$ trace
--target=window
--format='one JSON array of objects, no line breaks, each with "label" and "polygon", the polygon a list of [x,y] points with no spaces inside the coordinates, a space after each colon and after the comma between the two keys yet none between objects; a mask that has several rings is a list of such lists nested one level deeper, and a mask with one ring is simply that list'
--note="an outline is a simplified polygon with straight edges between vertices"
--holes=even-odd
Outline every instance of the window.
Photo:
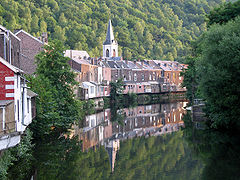
[{"label": "window", "polygon": [[30,110],[30,98],[27,98],[27,111],[29,114]]},{"label": "window", "polygon": [[142,74],[142,81],[144,81],[144,74]]},{"label": "window", "polygon": [[137,81],[137,76],[135,72],[134,75],[134,81]]},{"label": "window", "polygon": [[141,86],[139,86],[139,89],[141,89]]},{"label": "window", "polygon": [[94,92],[94,87],[92,86],[91,85],[90,90],[91,94],[95,93]]},{"label": "window", "polygon": [[131,72],[129,72],[129,79],[131,82]]},{"label": "window", "polygon": [[107,48],[106,53],[106,57],[109,57],[109,50]]},{"label": "window", "polygon": [[116,52],[114,48],[113,50],[113,57],[117,56],[116,55]]},{"label": "window", "polygon": [[17,107],[18,119],[18,123],[20,120],[20,111],[19,113],[20,109],[19,104],[19,100],[17,100]]}]

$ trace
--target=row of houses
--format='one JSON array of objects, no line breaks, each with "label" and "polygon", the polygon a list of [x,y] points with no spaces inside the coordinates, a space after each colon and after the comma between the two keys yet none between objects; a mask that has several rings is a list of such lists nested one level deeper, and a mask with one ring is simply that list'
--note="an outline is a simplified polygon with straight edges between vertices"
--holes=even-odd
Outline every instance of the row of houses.
[{"label": "row of houses", "polygon": [[103,44],[103,56],[99,58],[91,58],[86,51],[67,50],[64,55],[70,58],[69,65],[71,66],[72,70],[76,72],[77,76],[76,80],[79,82],[79,87],[76,91],[77,96],[82,99],[88,99],[109,96],[110,92],[110,81],[115,82],[120,79],[122,79],[124,83],[124,94],[131,93],[141,94],[142,93],[153,93],[174,92],[185,91],[186,89],[180,85],[183,81],[183,77],[181,77],[181,72],[186,68],[186,64],[181,64],[175,61],[147,60],[139,60],[131,61],[125,60],[121,57],[117,57],[118,53],[118,46],[117,42],[114,38],[111,20],[109,20],[108,28],[105,42]]},{"label": "row of houses", "polygon": [[[115,82],[120,79],[123,79],[124,87],[123,94],[132,93],[140,94],[147,93],[155,93],[172,92],[185,91],[186,89],[181,86],[183,79],[181,73],[186,66],[175,61],[145,60],[132,61],[124,60],[113,60],[100,58],[98,59],[74,59],[72,58],[69,62],[72,69],[76,72],[77,76],[76,80],[79,82],[79,87],[76,93],[80,99],[88,99],[106,96],[109,96],[110,92],[110,87],[109,85],[111,81]],[[66,53],[67,55],[70,53]]]}]

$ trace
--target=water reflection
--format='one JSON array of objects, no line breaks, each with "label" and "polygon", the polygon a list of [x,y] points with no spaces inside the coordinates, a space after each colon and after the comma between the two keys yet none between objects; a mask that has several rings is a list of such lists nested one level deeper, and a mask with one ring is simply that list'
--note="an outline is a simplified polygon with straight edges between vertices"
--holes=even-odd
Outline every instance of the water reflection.
[{"label": "water reflection", "polygon": [[179,130],[179,127],[183,126],[182,118],[185,111],[186,102],[176,102],[174,103],[158,104],[139,106],[132,108],[128,108],[122,109],[117,112],[123,116],[122,122],[115,122],[114,119],[109,119],[112,118],[110,108],[96,114],[86,116],[85,121],[85,128],[78,128],[78,126],[74,126],[74,136],[78,135],[80,141],[82,141],[82,151],[87,151],[90,149],[94,149],[100,146],[104,146],[109,156],[110,164],[112,173],[114,170],[116,157],[118,152],[120,148],[120,142],[125,140],[143,136],[146,137],[153,136],[157,136],[168,133],[174,132]]}]

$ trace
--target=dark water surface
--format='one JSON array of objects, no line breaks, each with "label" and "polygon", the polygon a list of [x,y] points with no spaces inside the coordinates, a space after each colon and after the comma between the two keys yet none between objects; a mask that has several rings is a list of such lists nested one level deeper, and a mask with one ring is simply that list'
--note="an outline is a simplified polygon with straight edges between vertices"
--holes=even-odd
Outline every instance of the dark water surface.
[{"label": "dark water surface", "polygon": [[[42,180],[61,180],[90,179],[88,180],[102,179],[106,180],[111,179],[127,180],[130,179],[137,180],[141,179],[145,180],[160,179],[186,180],[209,179],[239,179],[239,148],[230,143],[232,140],[222,137],[218,134],[203,130],[202,126],[192,122],[191,117],[185,110],[186,102],[170,102],[172,103],[157,104],[141,106],[119,110],[112,116],[113,113],[108,109],[102,112],[85,117],[84,128],[80,128],[76,124],[69,136],[70,138],[63,137],[56,139],[50,143],[38,145],[34,155],[36,159],[35,170],[33,179]],[[235,143],[239,142],[236,139]]]}]

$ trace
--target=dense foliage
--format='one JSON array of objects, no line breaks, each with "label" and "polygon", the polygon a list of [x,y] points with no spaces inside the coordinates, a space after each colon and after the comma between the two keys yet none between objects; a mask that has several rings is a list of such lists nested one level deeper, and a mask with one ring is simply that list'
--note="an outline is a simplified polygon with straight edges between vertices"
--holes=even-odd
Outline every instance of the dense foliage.
[{"label": "dense foliage", "polygon": [[0,159],[0,178],[1,180],[14,179],[24,179],[27,177],[29,177],[30,173],[29,173],[32,167],[32,160],[34,159],[33,155],[33,151],[32,136],[32,132],[28,129],[26,129],[25,133],[22,137],[21,142],[16,146],[12,148],[6,150],[2,152],[1,151],[2,155]]},{"label": "dense foliage", "polygon": [[205,34],[200,47],[202,51],[201,53],[200,66],[203,67],[199,69],[200,78],[200,90],[203,96],[207,102],[207,107],[208,115],[213,123],[212,125],[216,127],[219,126],[236,126],[240,127],[239,119],[240,115],[239,107],[240,105],[239,101],[240,89],[240,58],[239,60],[240,54],[239,48],[240,46],[240,18],[238,18],[234,21],[229,22],[225,25],[213,25],[206,34]]},{"label": "dense foliage", "polygon": [[121,0],[108,0],[104,1],[98,0],[27,0],[0,0],[0,24],[12,30],[21,28],[37,37],[43,32],[47,31],[51,39],[57,39],[65,43],[69,48],[81,50],[86,50],[93,56],[102,56],[102,44],[105,38],[108,19],[111,18],[113,23],[115,36],[118,41],[120,46],[120,50],[125,58],[129,59],[134,58],[146,58],[175,60],[179,60],[189,54],[189,45],[191,41],[196,39],[206,28],[204,21],[205,15],[213,7],[226,1],[224,0],[153,0],[129,0],[125,1]]},{"label": "dense foliage", "polygon": [[216,8],[212,11],[211,11],[207,17],[208,17],[208,26],[209,26],[215,23],[222,24],[223,24],[236,17],[240,15],[240,2],[239,0],[234,3],[229,2],[229,3],[224,4],[217,8]]},{"label": "dense foliage", "polygon": [[[210,17],[211,25],[206,33],[203,34],[195,43],[194,54],[189,64],[190,69],[185,72],[184,84],[188,85],[195,84],[194,92],[199,91],[201,96],[206,102],[206,113],[210,120],[209,123],[213,128],[222,129],[231,129],[240,128],[239,118],[240,116],[239,105],[240,84],[239,86],[240,78],[240,53],[239,49],[240,45],[240,22],[239,11],[235,10],[240,7],[240,0],[232,4],[230,3],[212,12],[220,19]],[[190,87],[188,91],[193,90]],[[236,7],[234,8],[228,8],[230,7]]]}]

